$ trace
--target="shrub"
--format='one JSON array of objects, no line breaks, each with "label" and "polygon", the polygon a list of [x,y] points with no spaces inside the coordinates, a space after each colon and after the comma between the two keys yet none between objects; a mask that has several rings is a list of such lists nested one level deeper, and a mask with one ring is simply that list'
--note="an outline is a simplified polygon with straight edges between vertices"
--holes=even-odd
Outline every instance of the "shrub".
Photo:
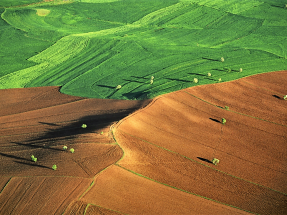
[{"label": "shrub", "polygon": [[193,81],[194,83],[198,83],[198,79],[196,78],[194,78]]},{"label": "shrub", "polygon": [[227,106],[224,107],[226,108],[224,109],[229,110],[229,107]]},{"label": "shrub", "polygon": [[231,72],[231,68],[225,68],[228,73]]},{"label": "shrub", "polygon": [[75,150],[72,148],[70,150],[71,153],[74,153]]},{"label": "shrub", "polygon": [[222,62],[224,62],[224,58],[222,56],[220,60]]},{"label": "shrub", "polygon": [[117,85],[116,90],[118,90],[122,88],[122,86],[121,85]]},{"label": "shrub", "polygon": [[222,124],[225,125],[226,123],[226,119],[224,118],[222,118]]},{"label": "shrub", "polygon": [[31,160],[35,162],[37,162],[37,158],[33,155],[31,155]]},{"label": "shrub", "polygon": [[207,73],[207,76],[210,77],[211,75],[211,73]]},{"label": "shrub", "polygon": [[52,167],[53,170],[56,170],[57,168],[58,167],[54,164]]},{"label": "shrub", "polygon": [[99,134],[103,135],[105,133],[103,131]]},{"label": "shrub", "polygon": [[215,158],[213,158],[212,162],[215,166],[216,165],[219,163],[219,159]]},{"label": "shrub", "polygon": [[286,100],[287,100],[287,95],[283,96],[283,99]]},{"label": "shrub", "polygon": [[87,125],[86,124],[82,124],[81,128],[82,127],[83,128],[87,128]]},{"label": "shrub", "polygon": [[63,150],[67,150],[68,147],[67,146],[63,146]]}]

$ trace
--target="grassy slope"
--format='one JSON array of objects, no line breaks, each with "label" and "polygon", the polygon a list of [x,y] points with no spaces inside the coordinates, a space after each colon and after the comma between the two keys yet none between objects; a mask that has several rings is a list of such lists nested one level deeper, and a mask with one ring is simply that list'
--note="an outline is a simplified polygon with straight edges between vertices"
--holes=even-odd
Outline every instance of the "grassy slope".
[{"label": "grassy slope", "polygon": [[23,5],[35,3],[42,1],[40,0],[19,0],[15,1],[7,0],[1,0],[0,5],[0,7],[7,7],[14,6]]},{"label": "grassy slope", "polygon": [[[287,41],[286,36],[287,16],[283,1],[253,1],[241,0],[240,4],[234,0],[227,1],[191,0],[145,1],[147,0],[97,1],[90,1],[57,5],[6,9],[2,16],[10,25],[17,29],[22,29],[19,32],[38,42],[44,40],[39,49],[57,42],[52,46],[39,54],[31,57],[32,52],[20,54],[29,60],[24,65],[13,68],[8,67],[1,72],[0,84],[1,88],[9,88],[43,86],[63,86],[61,91],[68,94],[80,96],[103,98],[130,99],[141,99],[150,98],[165,93],[200,84],[208,84],[217,82],[220,77],[223,82],[259,73],[287,69]],[[51,10],[47,16],[38,16],[35,9],[41,9]],[[15,60],[11,56],[7,58],[7,65],[14,64]],[[151,76],[155,77],[153,85],[149,85]],[[194,78],[199,79],[198,83],[192,83]],[[119,90],[114,89],[118,85],[123,87]],[[219,62],[222,55],[226,61]],[[243,72],[239,72],[239,68],[243,68]],[[209,71],[211,77],[206,76]]]}]

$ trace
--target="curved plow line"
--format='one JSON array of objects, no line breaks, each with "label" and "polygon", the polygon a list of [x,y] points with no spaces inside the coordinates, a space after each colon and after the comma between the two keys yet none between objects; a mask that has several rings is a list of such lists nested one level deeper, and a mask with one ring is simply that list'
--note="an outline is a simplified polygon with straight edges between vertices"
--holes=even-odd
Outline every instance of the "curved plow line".
[{"label": "curved plow line", "polygon": [[[138,63],[139,62],[140,62],[149,58],[149,56],[147,56],[132,62],[131,64],[125,65],[127,66],[120,68],[123,70],[121,71],[126,70],[130,67]],[[97,82],[104,80],[111,76],[113,77],[115,75],[114,71],[111,71],[111,73],[107,73],[107,75],[105,72],[105,76],[96,80],[95,79],[95,83],[90,87],[94,87],[92,86],[96,85]],[[96,68],[98,68],[102,64],[110,60],[116,56],[117,55],[113,55],[113,56],[103,62],[95,67]],[[92,72],[93,72],[93,71],[89,71],[85,73]],[[114,47],[116,47],[115,45]]]},{"label": "curved plow line", "polygon": [[143,26],[146,25],[151,24],[157,21],[161,18],[169,15],[173,12],[177,11],[190,5],[192,5],[192,3],[182,2],[180,2],[173,5],[163,8],[160,9],[151,13],[150,13],[137,21],[134,22],[133,25],[139,25]]},{"label": "curved plow line", "polygon": [[1,194],[6,187],[12,179],[14,177],[11,177],[8,181],[0,192],[0,196]]},{"label": "curved plow line", "polygon": [[[254,86],[260,89],[270,92],[278,94],[280,93],[264,88],[265,87],[260,87],[256,85],[250,83],[246,81],[241,80],[243,81],[242,82],[246,83],[252,86]],[[285,95],[281,94],[279,94],[283,97]]]},{"label": "curved plow line", "polygon": [[[30,134],[36,134],[45,133],[45,131],[40,131],[42,132],[30,132],[26,133],[16,134],[8,135],[0,136],[0,138],[4,137],[19,136]],[[60,131],[67,131],[71,130],[75,128],[78,128],[76,127],[71,127],[73,128],[63,129]],[[49,139],[54,139],[52,138],[46,138]],[[38,125],[34,125],[32,126],[36,126]],[[72,136],[74,135],[69,135]]]},{"label": "curved plow line", "polygon": [[208,200],[224,205],[234,208],[244,211],[254,214],[256,214],[256,213],[246,210],[243,209],[235,206],[224,203],[221,202],[204,196],[199,195],[195,193],[190,192],[176,187],[163,183],[160,182],[146,176],[140,174],[131,170],[127,169],[126,168],[119,165],[120,164],[114,164],[121,168],[138,176],[149,180],[162,185],[178,190],[189,194],[203,198],[207,200]]},{"label": "curved plow line", "polygon": [[87,210],[90,205],[98,207],[109,210],[110,211],[115,212],[121,214],[127,215],[129,214],[125,214],[121,212],[117,211],[107,208],[97,205],[90,203],[88,203],[85,209],[84,214],[85,215],[87,211]]},{"label": "curved plow line", "polygon": [[[209,166],[200,162],[187,157],[177,152],[170,150],[147,141],[135,136],[120,130],[119,128],[119,131],[132,137],[147,143],[152,145],[169,152],[175,154],[176,154],[191,161],[202,165],[211,169],[219,172],[228,176],[230,176],[237,179],[253,184],[263,188],[268,189],[275,192],[282,194],[287,196],[287,194],[273,189],[265,186],[263,185],[258,184],[254,182],[243,179],[225,172]],[[117,163],[116,165],[118,165]]]},{"label": "curved plow line", "polygon": [[[251,29],[250,32],[245,35],[242,36],[238,38],[239,37],[237,37],[233,39],[227,40],[229,41],[224,41],[223,43],[213,46],[209,47],[212,48],[218,48],[227,43],[229,43],[237,40],[240,39],[244,38],[251,35],[252,33],[253,35],[253,32],[257,30],[261,27],[262,27],[265,20],[262,20],[261,23],[261,25],[253,28],[251,32]],[[260,50],[263,51],[265,50]]]},{"label": "curved plow line", "polygon": [[[112,134],[112,138],[114,139],[115,143],[115,145],[118,145],[122,151],[123,152],[123,156],[117,161],[115,163],[108,166],[99,172],[94,175],[92,183],[90,185],[82,194],[78,199],[79,200],[93,187],[96,182],[97,178],[95,181],[96,176],[97,176],[103,172],[107,169],[111,167],[111,166],[116,164],[118,162],[123,158],[125,153],[121,146],[117,143],[113,133],[113,130],[115,123],[114,124],[110,126],[110,131]],[[86,208],[87,210],[88,205]],[[85,212],[86,214],[86,209]]]},{"label": "curved plow line", "polygon": [[[8,127],[4,128],[0,128],[2,130],[6,129],[23,128],[27,128],[32,127],[39,126],[39,124],[32,124],[34,125],[20,126]],[[59,124],[65,124],[73,122],[77,122],[79,120],[70,120],[69,121],[65,121],[55,122],[52,123],[57,124],[55,123]],[[6,115],[9,116],[11,115]],[[11,123],[13,122],[8,122]],[[7,123],[2,123],[5,124]],[[24,121],[23,119],[22,121]],[[19,122],[18,120],[17,122]]]},{"label": "curved plow line", "polygon": [[[5,202],[2,206],[2,208],[5,207],[9,200],[10,200],[11,196],[11,194],[8,199],[7,198]],[[22,181],[22,179],[17,185],[15,189],[16,191],[20,185]],[[8,184],[8,183],[4,186],[6,187]],[[13,207],[12,212],[14,209]],[[4,190],[0,191],[2,192]],[[11,179],[12,179],[12,178],[11,177]],[[10,183],[10,180],[9,181]],[[1,194],[1,193],[0,193],[0,194]]]},{"label": "curved plow line", "polygon": [[99,172],[97,173],[91,178],[89,179],[93,179],[93,180],[89,187],[82,193],[78,199],[79,200],[95,185],[97,181],[96,175],[97,176],[109,168],[113,165],[116,165],[116,161],[115,163],[108,166]]},{"label": "curved plow line", "polygon": [[[50,108],[57,107],[63,105],[70,104],[84,100],[88,100],[88,98],[85,98],[83,97],[78,100],[65,103],[57,105],[47,107],[39,108],[35,110],[31,110],[18,113],[7,115],[4,116],[0,116],[0,118],[2,117],[11,116],[19,114],[26,113],[34,111],[42,110]],[[55,115],[51,115],[47,117],[54,116],[55,116]],[[78,111],[82,113],[84,111]],[[32,119],[37,119],[35,118],[29,118]],[[22,120],[25,121],[27,120]],[[19,122],[21,121],[16,121]],[[75,113],[74,111],[73,113]],[[65,114],[67,114],[66,112]],[[46,119],[46,116],[45,117]]]},{"label": "curved plow line", "polygon": [[[98,57],[102,56],[97,65],[97,66],[92,69],[90,69],[87,71],[77,76],[65,84],[63,85],[66,85],[74,82],[79,78],[84,75],[94,72],[93,69],[98,68],[103,64],[112,59],[117,55],[112,53],[107,53],[106,55],[105,51],[108,51],[118,46],[120,42],[121,41],[115,41],[117,42],[111,41],[109,41],[109,42],[102,46],[100,49],[99,53],[93,57],[99,58]],[[95,81],[99,81],[109,76],[109,75],[105,74],[106,76],[102,78],[96,79],[95,80]],[[87,60],[80,65],[75,68],[85,65],[86,67]],[[93,58],[89,59],[92,65],[94,63]],[[88,52],[86,52],[82,54],[85,55],[90,53]],[[84,56],[83,57],[84,59]]]},{"label": "curved plow line", "polygon": [[[276,125],[278,125],[282,126],[287,127],[287,125],[283,125],[275,122],[270,121],[260,118],[249,115],[242,113],[231,110],[228,110],[228,111],[238,114],[252,118],[267,122],[272,123]],[[221,109],[225,109],[223,108],[218,106],[207,101],[200,98],[185,91],[182,91],[204,102],[211,105]]]},{"label": "curved plow line", "polygon": [[34,178],[38,177],[38,178],[42,177],[43,178],[49,177],[50,178],[54,177],[57,178],[69,178],[84,179],[94,179],[92,178],[83,177],[75,176],[65,176],[57,175],[59,176],[55,175],[51,175],[39,176],[32,176],[26,175],[28,176],[11,176],[11,178]]}]

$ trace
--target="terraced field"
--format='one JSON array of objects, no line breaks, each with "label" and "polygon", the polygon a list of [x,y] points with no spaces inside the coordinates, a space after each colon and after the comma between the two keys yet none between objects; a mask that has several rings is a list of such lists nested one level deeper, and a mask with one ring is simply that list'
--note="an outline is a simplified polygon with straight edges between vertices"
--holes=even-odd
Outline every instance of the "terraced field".
[{"label": "terraced field", "polygon": [[[0,172],[0,214],[115,214],[287,214],[286,148],[287,138],[286,80],[287,76],[287,8],[285,0],[43,0],[1,0],[0,5]],[[214,158],[220,159],[216,166],[211,162]]]}]

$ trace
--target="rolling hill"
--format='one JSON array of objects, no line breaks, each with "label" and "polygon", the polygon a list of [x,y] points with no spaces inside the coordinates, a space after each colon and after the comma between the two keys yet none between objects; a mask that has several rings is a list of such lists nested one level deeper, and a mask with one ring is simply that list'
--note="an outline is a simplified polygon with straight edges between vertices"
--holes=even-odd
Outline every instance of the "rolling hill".
[{"label": "rolling hill", "polygon": [[285,0],[42,0],[1,0],[0,5],[0,205],[0,214],[62,214],[66,215],[125,214],[281,214],[287,214],[286,158],[287,128],[286,89],[287,69],[287,5]]},{"label": "rolling hill", "polygon": [[[1,89],[45,86],[62,86],[61,92],[66,94],[94,98],[135,99],[145,99],[193,86],[237,79],[255,74],[286,69],[287,65],[286,44],[286,33],[287,19],[284,1],[237,1],[203,1],[187,0],[183,1],[173,0],[162,1],[130,0],[120,1],[67,1],[45,2],[19,7],[7,7],[2,10],[2,55],[5,60],[1,62],[0,85]],[[115,89],[117,85],[122,85],[120,90]],[[150,85],[151,75],[155,81]],[[197,84],[193,82],[194,78],[198,79]],[[22,53],[18,53],[19,47]],[[221,57],[225,59],[221,62]]]}]

